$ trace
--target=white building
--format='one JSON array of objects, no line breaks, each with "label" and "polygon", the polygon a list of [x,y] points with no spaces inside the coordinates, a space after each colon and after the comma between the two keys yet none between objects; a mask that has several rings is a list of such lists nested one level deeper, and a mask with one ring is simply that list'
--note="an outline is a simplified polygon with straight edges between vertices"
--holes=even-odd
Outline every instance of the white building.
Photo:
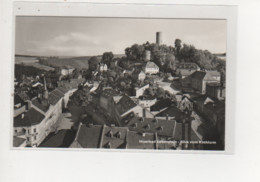
[{"label": "white building", "polygon": [[147,84],[141,87],[137,87],[135,88],[136,94],[136,98],[138,98],[143,95],[145,90],[148,88],[149,88],[149,84]]},{"label": "white building", "polygon": [[61,69],[61,74],[64,76],[68,75],[73,73],[74,69],[75,68],[66,67]]},{"label": "white building", "polygon": [[149,61],[149,63],[148,61],[145,67],[145,73],[148,74],[155,74],[159,72],[159,67],[153,62]]},{"label": "white building", "polygon": [[139,80],[143,81],[146,77],[145,73],[142,71],[138,74],[138,80]]}]

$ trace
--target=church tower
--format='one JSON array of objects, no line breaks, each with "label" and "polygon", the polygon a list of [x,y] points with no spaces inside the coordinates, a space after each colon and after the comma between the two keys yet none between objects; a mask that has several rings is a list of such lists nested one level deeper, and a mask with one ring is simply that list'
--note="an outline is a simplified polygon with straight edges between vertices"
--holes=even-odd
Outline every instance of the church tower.
[{"label": "church tower", "polygon": [[47,89],[45,77],[44,78],[44,85],[43,98],[44,99],[48,100],[48,96],[49,94]]}]

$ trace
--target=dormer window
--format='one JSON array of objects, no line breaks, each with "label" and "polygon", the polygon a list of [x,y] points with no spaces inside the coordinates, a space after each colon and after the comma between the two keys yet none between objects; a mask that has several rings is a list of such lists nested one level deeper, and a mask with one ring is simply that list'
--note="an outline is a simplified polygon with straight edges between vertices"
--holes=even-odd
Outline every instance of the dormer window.
[{"label": "dormer window", "polygon": [[159,131],[163,131],[163,127],[161,126],[160,126],[156,129]]},{"label": "dormer window", "polygon": [[131,126],[134,128],[137,128],[137,123],[135,123]]},{"label": "dormer window", "polygon": [[111,148],[111,146],[110,142],[108,142],[105,147],[107,148]]},{"label": "dormer window", "polygon": [[113,132],[110,130],[107,134],[107,136],[112,138],[113,136]]},{"label": "dormer window", "polygon": [[121,136],[121,132],[118,132],[116,135],[117,138],[120,138]]},{"label": "dormer window", "polygon": [[148,123],[145,127],[145,129],[150,129],[150,125]]}]

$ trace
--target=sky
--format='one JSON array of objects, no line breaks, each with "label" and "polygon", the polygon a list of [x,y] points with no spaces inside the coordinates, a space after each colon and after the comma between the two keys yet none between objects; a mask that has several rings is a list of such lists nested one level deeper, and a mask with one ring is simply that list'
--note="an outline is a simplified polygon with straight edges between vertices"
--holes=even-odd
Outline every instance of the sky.
[{"label": "sky", "polygon": [[141,44],[146,42],[155,43],[156,37],[156,32],[162,32],[162,36],[163,44],[174,46],[174,42],[176,38],[181,39],[183,43],[194,45],[197,49],[208,50],[213,53],[226,53],[226,20],[207,20],[185,19],[162,19],[104,18],[68,17],[30,17],[16,16],[15,35],[15,54],[43,56],[88,56],[101,55],[105,52],[111,51],[115,54],[124,54],[124,49],[136,43]]}]

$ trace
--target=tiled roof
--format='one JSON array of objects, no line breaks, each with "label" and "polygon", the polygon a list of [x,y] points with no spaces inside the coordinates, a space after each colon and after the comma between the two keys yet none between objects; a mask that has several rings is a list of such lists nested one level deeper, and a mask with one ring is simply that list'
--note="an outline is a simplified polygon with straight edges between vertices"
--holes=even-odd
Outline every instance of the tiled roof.
[{"label": "tiled roof", "polygon": [[177,74],[180,74],[182,76],[186,76],[190,75],[195,72],[195,70],[183,69],[179,69],[178,71],[177,69]]},{"label": "tiled roof", "polygon": [[121,115],[133,108],[137,105],[131,98],[125,95],[119,100],[119,101],[116,106],[119,113]]},{"label": "tiled roof", "polygon": [[26,127],[38,124],[43,120],[45,116],[33,108],[31,108],[28,112],[24,113],[24,117],[22,119],[22,114],[14,118],[14,127]]},{"label": "tiled roof", "polygon": [[99,125],[94,125],[90,126],[84,125],[80,125],[80,128],[79,128],[76,140],[80,145],[81,147],[86,148],[99,148],[99,144],[102,136],[102,129],[103,127]]},{"label": "tiled roof", "polygon": [[24,101],[19,95],[15,94],[14,97],[14,105],[21,103],[22,105],[24,102]]},{"label": "tiled roof", "polygon": [[49,103],[46,102],[48,101],[43,101],[46,103],[42,103],[44,102],[39,98],[35,98],[37,99],[32,100],[32,104],[44,112],[47,112],[49,108]]},{"label": "tiled roof", "polygon": [[49,98],[48,99],[50,103],[50,104],[54,105],[65,95],[57,89],[56,89],[54,90],[49,94]]},{"label": "tiled roof", "polygon": [[55,134],[56,133],[52,133],[46,137],[46,139],[38,146],[41,147],[56,147],[54,148],[63,147],[69,147],[70,145],[73,141],[75,137],[76,132],[72,130],[66,130],[64,129],[59,131]]},{"label": "tiled roof", "polygon": [[174,103],[168,98],[158,101],[152,106],[150,108],[151,111],[160,111],[165,108],[169,107]]},{"label": "tiled roof", "polygon": [[14,136],[13,139],[13,147],[18,147],[26,141],[26,139]]},{"label": "tiled roof", "polygon": [[163,111],[157,114],[156,117],[166,117],[168,115],[170,117],[174,117],[174,119],[178,121],[180,120],[182,116],[182,112],[175,106],[170,106],[170,107]]},{"label": "tiled roof", "polygon": [[212,77],[219,77],[220,75],[220,73],[216,71],[205,71],[207,72],[203,71],[198,71],[194,72],[194,73],[190,75],[192,79],[203,80],[205,77],[205,80],[216,80]]},{"label": "tiled roof", "polygon": [[24,101],[30,100],[30,98],[25,92],[21,92],[17,94],[17,96],[18,94],[20,98]]},{"label": "tiled roof", "polygon": [[206,77],[206,72],[202,71],[197,71],[190,75],[192,78],[193,79],[201,80],[204,79],[205,75]]},{"label": "tiled roof", "polygon": [[169,137],[173,136],[174,126],[175,128],[176,121],[172,120],[166,120],[151,118],[133,117],[126,125],[129,129],[131,131],[141,132],[156,133],[159,135],[164,136],[169,136]]},{"label": "tiled roof", "polygon": [[64,94],[68,92],[68,89],[65,87],[60,86],[60,87],[55,88]]},{"label": "tiled roof", "polygon": [[129,131],[127,135],[126,144],[127,142],[126,148],[129,149],[156,149],[156,144],[148,141],[155,141],[156,139],[155,134],[151,133],[144,133],[144,134],[132,131]]},{"label": "tiled roof", "polygon": [[153,62],[149,61],[148,63],[147,61],[146,68],[156,68],[154,69],[160,68]]},{"label": "tiled roof", "polygon": [[119,92],[118,92],[113,89],[106,89],[102,91],[101,95],[105,97],[109,97],[118,96],[119,94]]},{"label": "tiled roof", "polygon": [[102,134],[103,132],[102,139],[100,144],[100,148],[115,148],[113,149],[120,148],[125,148],[126,144],[126,138],[128,130],[128,128],[126,127],[112,127],[106,126],[104,125]]}]

